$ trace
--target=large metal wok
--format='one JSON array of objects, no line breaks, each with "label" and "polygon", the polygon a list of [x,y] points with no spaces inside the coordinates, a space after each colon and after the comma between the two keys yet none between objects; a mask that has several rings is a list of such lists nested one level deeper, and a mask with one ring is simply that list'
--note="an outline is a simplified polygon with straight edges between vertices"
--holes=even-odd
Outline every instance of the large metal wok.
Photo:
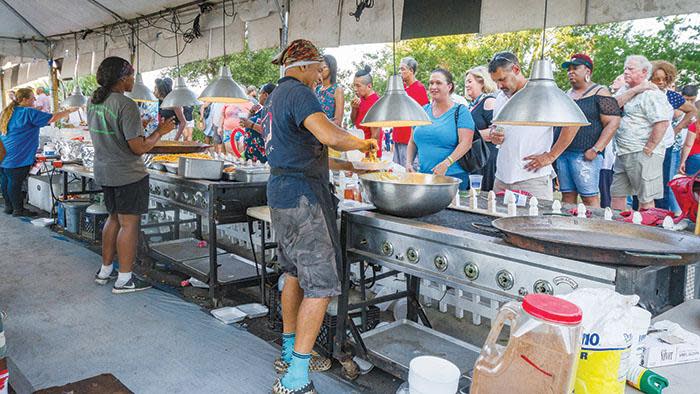
[{"label": "large metal wok", "polygon": [[361,175],[360,180],[369,199],[380,211],[396,216],[410,218],[425,216],[441,211],[449,205],[457,193],[461,180],[452,177],[417,173],[394,174],[390,173],[371,173]]},{"label": "large metal wok", "polygon": [[505,240],[509,243],[522,248],[556,256],[599,263],[641,266],[658,265],[680,265],[700,262],[700,238],[688,232],[675,232],[657,228],[614,221],[573,217],[551,216],[522,216],[518,217],[499,218],[493,221],[493,226],[505,234]]}]

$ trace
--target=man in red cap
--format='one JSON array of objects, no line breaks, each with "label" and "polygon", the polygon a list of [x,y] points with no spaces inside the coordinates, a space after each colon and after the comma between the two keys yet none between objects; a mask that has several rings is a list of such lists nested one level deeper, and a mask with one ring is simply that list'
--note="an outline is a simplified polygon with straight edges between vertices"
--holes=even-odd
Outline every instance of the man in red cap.
[{"label": "man in red cap", "polygon": [[271,138],[266,148],[271,171],[267,189],[268,204],[271,211],[272,227],[277,237],[278,248],[277,252],[278,260],[285,274],[282,302],[283,330],[282,357],[274,364],[277,370],[286,374],[273,385],[273,394],[316,393],[308,374],[312,351],[330,299],[342,293],[337,270],[342,260],[336,219],[337,201],[330,189],[328,147],[338,151],[360,150],[364,152],[376,151],[378,147],[375,139],[364,140],[358,139],[339,127],[327,118],[312,88],[322,77],[322,57],[316,47],[308,40],[295,40],[274,59],[272,63],[284,67],[284,76],[268,99],[271,118]]},{"label": "man in red cap", "polygon": [[[574,100],[586,117],[590,125],[580,127],[574,139],[556,161],[557,174],[563,202],[575,204],[579,195],[586,206],[601,207],[601,196],[605,198],[607,207],[609,204],[609,186],[612,179],[611,171],[604,171],[606,161],[610,167],[614,156],[612,151],[606,153],[606,148],[612,139],[619,126],[621,112],[617,102],[606,88],[592,82],[593,62],[590,57],[584,54],[574,54],[570,59],[562,64],[562,68],[567,70],[567,75],[572,88],[566,93]],[[561,132],[561,128],[555,128],[555,136]],[[599,180],[604,175],[603,183]]]}]

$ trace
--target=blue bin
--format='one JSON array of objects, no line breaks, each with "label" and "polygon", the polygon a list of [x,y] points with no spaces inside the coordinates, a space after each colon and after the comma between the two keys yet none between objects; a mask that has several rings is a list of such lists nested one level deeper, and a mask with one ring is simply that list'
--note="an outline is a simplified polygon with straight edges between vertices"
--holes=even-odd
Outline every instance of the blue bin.
[{"label": "blue bin", "polygon": [[80,234],[81,214],[92,204],[89,202],[64,202],[65,220],[65,229],[69,232],[75,234]]}]

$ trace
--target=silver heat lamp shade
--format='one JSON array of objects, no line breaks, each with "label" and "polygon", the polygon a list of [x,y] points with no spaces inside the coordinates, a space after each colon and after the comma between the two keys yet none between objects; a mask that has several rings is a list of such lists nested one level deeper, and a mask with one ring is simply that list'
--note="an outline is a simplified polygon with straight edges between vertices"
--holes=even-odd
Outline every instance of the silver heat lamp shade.
[{"label": "silver heat lamp shade", "polygon": [[178,77],[172,91],[165,97],[161,105],[161,108],[168,108],[192,106],[202,104],[197,99],[196,94],[188,88],[183,77]]},{"label": "silver heat lamp shade", "polygon": [[199,100],[206,102],[231,103],[244,103],[249,101],[249,98],[243,88],[235,81],[232,78],[230,70],[227,66],[222,66],[218,77],[211,82],[199,97]]},{"label": "silver heat lamp shade", "polygon": [[432,123],[428,116],[421,106],[405,92],[402,79],[397,75],[393,75],[388,81],[388,85],[385,95],[378,100],[369,110],[360,125],[367,127],[404,127],[426,125]]},{"label": "silver heat lamp shade", "polygon": [[76,84],[72,93],[72,94],[63,101],[63,106],[69,108],[76,108],[85,106],[87,103],[87,97],[83,95],[82,91],[76,80]]},{"label": "silver heat lamp shade", "polygon": [[142,74],[140,73],[136,73],[134,85],[130,92],[125,92],[126,96],[137,102],[154,102],[158,100],[154,95],[152,91],[144,84]]},{"label": "silver heat lamp shade", "polygon": [[524,126],[585,126],[591,124],[576,103],[557,86],[553,78],[553,73],[550,62],[543,60],[535,60],[531,76],[525,87],[513,95],[493,121],[494,124]]}]

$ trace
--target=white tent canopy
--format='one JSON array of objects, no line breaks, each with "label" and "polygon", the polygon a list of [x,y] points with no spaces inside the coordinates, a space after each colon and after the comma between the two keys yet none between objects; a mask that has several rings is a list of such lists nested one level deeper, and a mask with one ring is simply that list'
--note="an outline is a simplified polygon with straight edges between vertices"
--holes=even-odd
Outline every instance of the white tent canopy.
[{"label": "white tent canopy", "polygon": [[[0,57],[2,64],[27,62],[32,64],[5,71],[6,87],[20,84],[39,74],[46,75],[46,63],[36,59],[62,59],[62,78],[73,77],[75,64],[74,33],[78,35],[79,53],[78,74],[92,73],[105,56],[116,55],[129,58],[131,30],[137,18],[151,17],[138,23],[140,34],[140,67],[143,72],[175,65],[175,34],[150,25],[168,26],[174,9],[184,26],[200,13],[200,1],[184,0],[0,0]],[[373,8],[365,9],[359,21],[349,14],[356,9],[356,1],[349,0],[226,0],[227,14],[235,8],[236,18],[226,17],[226,52],[242,51],[245,39],[252,50],[279,46],[285,12],[288,8],[288,35],[290,40],[302,37],[309,39],[322,47],[391,41],[391,0],[376,0]],[[396,0],[396,39],[460,33],[481,33],[486,34],[535,28],[541,28],[544,14],[544,0]],[[547,26],[593,24],[660,16],[700,12],[700,2],[692,0],[549,0]],[[212,10],[201,15],[199,22],[202,35],[183,48],[184,43],[180,35],[181,63],[222,55],[222,0],[209,0]]]}]

